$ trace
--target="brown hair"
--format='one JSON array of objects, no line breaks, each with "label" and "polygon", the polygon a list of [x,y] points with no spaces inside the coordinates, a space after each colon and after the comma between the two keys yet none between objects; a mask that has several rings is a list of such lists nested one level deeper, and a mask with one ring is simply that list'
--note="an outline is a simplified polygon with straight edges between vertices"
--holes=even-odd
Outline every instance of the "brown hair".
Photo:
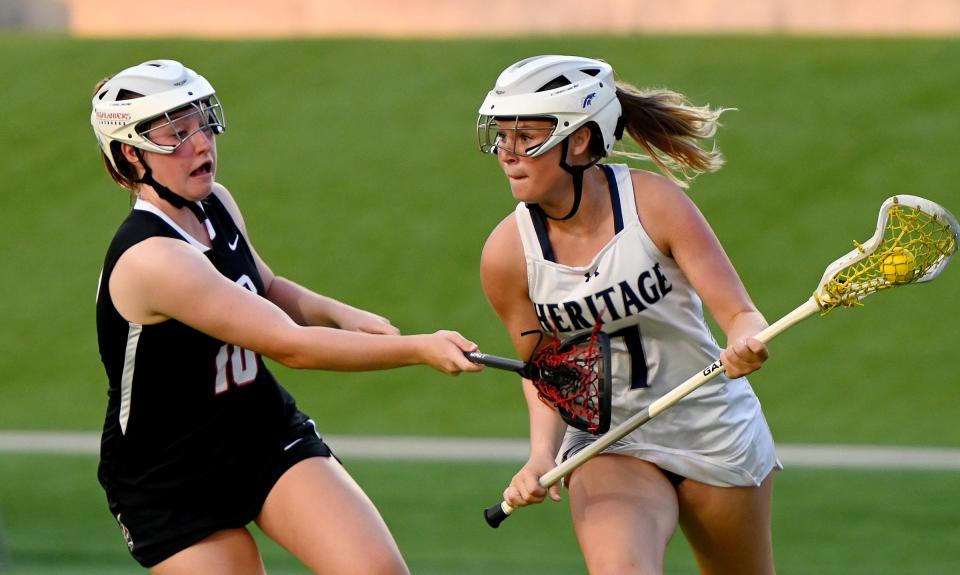
[{"label": "brown hair", "polygon": [[[120,148],[121,142],[111,141],[110,146],[116,167],[112,163],[104,151],[100,149],[101,158],[111,178],[122,187],[130,191],[132,199],[137,191],[139,176],[134,165],[129,162],[122,153]],[[127,100],[142,97],[142,95],[134,92],[125,91],[118,95],[118,100]],[[98,82],[92,94],[96,95],[111,78],[107,77]]]},{"label": "brown hair", "polygon": [[620,151],[612,152],[621,156],[650,159],[656,164],[662,173],[682,187],[686,187],[688,182],[701,173],[715,171],[723,165],[723,156],[715,146],[708,150],[700,146],[698,140],[709,139],[715,135],[720,115],[729,109],[713,109],[708,106],[699,107],[691,104],[683,94],[665,89],[641,90],[629,84],[617,81],[617,97],[621,104],[625,133],[646,152],[646,156]]}]

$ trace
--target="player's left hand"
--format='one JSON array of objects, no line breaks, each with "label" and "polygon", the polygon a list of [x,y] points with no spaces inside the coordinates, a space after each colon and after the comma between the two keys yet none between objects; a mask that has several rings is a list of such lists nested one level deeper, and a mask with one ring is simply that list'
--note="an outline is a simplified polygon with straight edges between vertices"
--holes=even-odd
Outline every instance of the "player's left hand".
[{"label": "player's left hand", "polygon": [[393,326],[388,319],[379,315],[363,310],[351,307],[343,312],[337,319],[338,324],[341,329],[372,334],[389,335],[399,335],[400,331],[397,327]]}]

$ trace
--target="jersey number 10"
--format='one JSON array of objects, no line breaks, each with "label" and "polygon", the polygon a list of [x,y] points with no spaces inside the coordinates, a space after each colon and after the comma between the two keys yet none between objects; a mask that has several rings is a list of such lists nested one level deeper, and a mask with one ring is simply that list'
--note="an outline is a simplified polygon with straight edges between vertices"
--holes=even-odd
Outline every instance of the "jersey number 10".
[{"label": "jersey number 10", "polygon": [[[216,364],[215,393],[218,395],[229,391],[232,382],[234,386],[241,386],[251,383],[256,379],[258,371],[258,364],[256,355],[253,351],[237,346],[225,343],[220,347],[215,360]],[[256,293],[256,287],[246,274],[235,281],[240,285]]]}]

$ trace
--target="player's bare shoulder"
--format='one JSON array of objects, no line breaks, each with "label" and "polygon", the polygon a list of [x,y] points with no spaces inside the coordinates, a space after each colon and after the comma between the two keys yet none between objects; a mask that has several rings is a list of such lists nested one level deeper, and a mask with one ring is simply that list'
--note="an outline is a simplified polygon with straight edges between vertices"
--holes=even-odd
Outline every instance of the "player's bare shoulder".
[{"label": "player's bare shoulder", "polygon": [[511,212],[492,230],[484,245],[481,256],[481,279],[488,296],[492,290],[503,289],[503,286],[526,286],[526,268],[522,242],[516,220],[515,213]]},{"label": "player's bare shoulder", "polygon": [[153,301],[155,294],[168,294],[179,291],[186,291],[186,282],[180,280],[193,270],[206,268],[210,264],[200,253],[186,242],[169,237],[155,236],[146,239],[130,247],[118,259],[110,276],[108,287],[113,304],[119,314],[128,321],[144,325],[157,323],[169,319],[166,314],[158,312]]},{"label": "player's bare shoulder", "polygon": [[631,176],[637,208],[642,220],[647,211],[653,216],[661,216],[663,212],[668,212],[678,209],[685,209],[691,202],[685,191],[677,184],[661,174],[639,169],[631,169]]},{"label": "player's bare shoulder", "polygon": [[511,212],[501,220],[489,235],[484,245],[481,257],[481,265],[491,264],[495,265],[504,260],[514,259],[518,255],[522,257],[522,243],[517,225],[515,212]]},{"label": "player's bare shoulder", "polygon": [[211,193],[217,197],[227,210],[233,220],[244,233],[246,236],[246,227],[239,206],[227,188],[216,181],[213,185]]},{"label": "player's bare shoulder", "polygon": [[695,221],[702,221],[702,216],[683,188],[663,175],[645,170],[631,169],[631,177],[633,184],[635,201],[640,222],[649,236],[663,253],[669,255],[672,234],[680,233]]}]

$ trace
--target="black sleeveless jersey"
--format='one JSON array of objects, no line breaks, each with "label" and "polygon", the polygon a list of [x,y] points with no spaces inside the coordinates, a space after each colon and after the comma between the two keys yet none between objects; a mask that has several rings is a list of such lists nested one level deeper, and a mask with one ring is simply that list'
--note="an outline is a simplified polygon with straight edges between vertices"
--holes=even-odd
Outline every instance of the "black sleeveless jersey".
[{"label": "black sleeveless jersey", "polygon": [[129,323],[115,309],[108,288],[113,267],[126,249],[150,237],[161,236],[188,242],[202,252],[223,276],[263,296],[265,289],[249,247],[221,201],[212,194],[202,204],[209,218],[213,247],[209,249],[192,239],[154,206],[140,201],[121,225],[108,250],[100,280],[96,309],[99,349],[109,382],[107,411],[103,428],[99,477],[112,505],[146,507],[223,508],[237,505],[248,488],[262,481],[271,455],[281,450],[286,431],[308,419],[298,411],[293,398],[278,384],[257,353],[218,340],[173,319],[152,325]]}]

